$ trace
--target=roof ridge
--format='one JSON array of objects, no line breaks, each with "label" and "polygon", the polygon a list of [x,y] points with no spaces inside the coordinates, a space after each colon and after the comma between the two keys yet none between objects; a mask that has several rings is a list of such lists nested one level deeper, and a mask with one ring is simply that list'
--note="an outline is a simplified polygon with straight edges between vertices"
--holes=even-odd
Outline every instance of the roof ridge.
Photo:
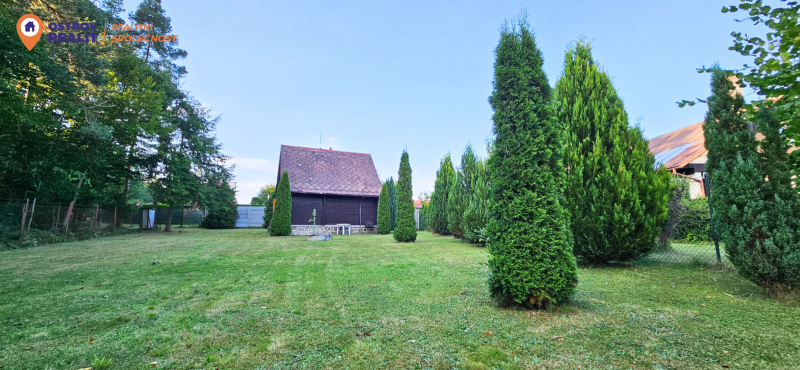
[{"label": "roof ridge", "polygon": [[349,152],[345,151],[331,150],[333,149],[328,150],[320,148],[315,148],[303,147],[287,145],[282,144],[281,147],[293,148],[298,149],[310,150],[326,152],[344,153],[349,154],[363,155],[367,156],[371,156],[371,154],[367,153]]}]

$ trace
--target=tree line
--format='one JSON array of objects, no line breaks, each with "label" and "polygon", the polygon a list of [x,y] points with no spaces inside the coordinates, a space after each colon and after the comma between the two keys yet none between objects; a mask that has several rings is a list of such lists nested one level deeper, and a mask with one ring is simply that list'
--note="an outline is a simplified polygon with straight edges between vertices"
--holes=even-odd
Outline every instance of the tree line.
[{"label": "tree line", "polygon": [[[29,52],[14,33],[18,17],[30,13],[37,14],[45,23],[84,20],[105,24],[126,23],[121,0],[92,1],[78,0],[29,2],[15,0],[0,3],[0,48],[2,52],[0,70],[0,196],[7,201],[29,198],[40,202],[108,205],[124,206],[151,199],[173,208],[196,204],[211,210],[213,217],[205,224],[210,227],[232,227],[233,191],[228,185],[232,173],[213,131],[220,120],[180,86],[188,71],[179,62],[188,55],[177,43],[127,43],[106,41],[95,43],[54,43],[40,42]],[[154,33],[167,34],[172,30],[171,21],[158,0],[144,0],[126,17],[134,24],[152,24]],[[110,36],[121,31],[109,30],[106,34]]]},{"label": "tree line", "polygon": [[[593,57],[591,43],[581,39],[571,45],[566,52],[562,72],[552,88],[543,70],[543,57],[524,14],[503,25],[495,55],[493,91],[489,101],[494,111],[493,136],[486,161],[476,158],[470,145],[462,155],[460,166],[455,167],[449,154],[441,160],[428,213],[431,231],[487,245],[489,255],[491,297],[504,304],[545,307],[569,300],[577,284],[577,264],[603,264],[633,261],[653,251],[670,211],[668,205],[677,188],[665,167],[656,162],[638,125],[631,125],[622,100],[607,74]],[[797,81],[790,76],[800,58],[790,39],[796,34],[798,5],[792,1],[787,8],[773,9],[756,2],[742,0],[741,9],[749,9],[750,19],[771,27],[769,52],[762,41],[734,32],[734,50],[756,57],[756,66],[747,73],[712,68],[712,94],[707,101],[709,108],[704,126],[711,188],[712,217],[729,259],[742,275],[773,293],[800,287],[800,198],[796,189],[797,163],[789,153],[795,129]],[[747,105],[733,83],[743,84],[741,78],[755,86],[765,99]]]}]

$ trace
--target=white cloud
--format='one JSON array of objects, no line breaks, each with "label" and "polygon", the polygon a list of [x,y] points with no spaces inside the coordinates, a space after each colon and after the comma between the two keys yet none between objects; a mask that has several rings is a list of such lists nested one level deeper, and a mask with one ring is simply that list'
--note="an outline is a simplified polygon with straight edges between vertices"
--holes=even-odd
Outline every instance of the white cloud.
[{"label": "white cloud", "polygon": [[235,164],[237,169],[243,169],[266,170],[275,170],[277,166],[276,166],[274,162],[265,159],[255,158],[232,158],[226,163],[231,164]]}]

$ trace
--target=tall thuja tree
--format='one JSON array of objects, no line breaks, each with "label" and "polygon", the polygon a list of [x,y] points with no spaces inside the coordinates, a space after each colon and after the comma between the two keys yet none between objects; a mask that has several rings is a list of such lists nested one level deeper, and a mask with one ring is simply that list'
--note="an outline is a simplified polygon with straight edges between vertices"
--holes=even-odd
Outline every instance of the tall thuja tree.
[{"label": "tall thuja tree", "polygon": [[569,238],[568,215],[563,206],[564,171],[562,153],[564,144],[563,127],[556,118],[551,99],[551,89],[543,69],[543,58],[537,46],[524,13],[513,25],[506,24],[502,27],[499,44],[495,50],[493,92],[489,100],[494,111],[493,122],[494,143],[488,163],[492,186],[489,207],[488,242],[490,275],[488,283],[492,298],[502,303],[516,303],[531,307],[544,307],[569,300],[577,283],[577,269]]},{"label": "tall thuja tree", "polygon": [[283,236],[290,235],[292,231],[291,222],[292,204],[292,200],[290,188],[290,181],[288,172],[286,169],[280,178],[277,186],[273,212],[273,214],[270,226],[270,234],[273,236]]},{"label": "tall thuja tree", "polygon": [[450,231],[448,226],[447,207],[450,189],[455,181],[455,172],[449,152],[441,161],[437,174],[434,191],[432,194],[428,211],[428,225],[432,231],[441,235],[449,235]]},{"label": "tall thuja tree", "polygon": [[469,204],[473,188],[473,183],[477,174],[477,167],[478,159],[473,150],[471,145],[468,145],[461,157],[461,165],[456,174],[455,181],[451,187],[447,205],[448,227],[455,238],[464,238],[463,220],[464,214]]},{"label": "tall thuja tree", "polygon": [[274,205],[276,186],[271,184],[266,186],[268,189],[261,188],[259,199],[263,199],[261,197],[267,198],[265,201],[265,206],[263,218],[263,228],[269,228],[272,219],[273,213],[273,203]]},{"label": "tall thuja tree", "polygon": [[465,184],[464,175],[461,169],[457,169],[454,181],[450,188],[447,201],[446,211],[448,228],[451,234],[456,238],[463,238],[463,233],[461,227],[461,223],[464,211],[467,205],[467,190]]},{"label": "tall thuja tree", "polygon": [[773,293],[800,287],[800,206],[796,190],[792,187],[792,175],[787,152],[789,146],[783,131],[784,125],[777,117],[774,109],[763,106],[754,115],[758,129],[764,136],[759,154],[754,136],[740,109],[744,101],[741,95],[734,88],[726,72],[717,70],[712,74],[712,96],[708,99],[709,109],[705,123],[706,145],[709,151],[708,169],[711,180],[711,203],[714,209],[714,220],[729,259],[741,275]]},{"label": "tall thuja tree", "polygon": [[771,292],[775,292],[800,285],[800,247],[798,247],[797,194],[790,190],[791,184],[784,172],[788,171],[785,151],[787,147],[780,131],[782,125],[769,110],[758,112],[760,130],[766,135],[760,155],[755,137],[743,115],[744,100],[729,78],[731,73],[716,68],[712,73],[712,94],[707,101],[709,107],[704,126],[706,147],[708,151],[707,169],[710,177],[711,192],[710,203],[714,210],[713,219],[717,231],[724,244],[729,259],[741,275]]},{"label": "tall thuja tree", "polygon": [[391,218],[389,205],[390,201],[388,191],[388,187],[386,181],[382,185],[382,189],[380,194],[378,206],[378,211],[377,226],[379,234],[385,235],[391,233]]},{"label": "tall thuja tree", "polygon": [[631,128],[623,104],[610,79],[593,58],[590,43],[580,40],[566,52],[563,72],[556,85],[555,98],[559,105],[558,118],[567,133],[564,161],[567,169],[566,206],[570,212],[571,228],[574,239],[574,254],[582,261],[593,264],[636,259],[656,248],[656,238],[667,216],[670,187],[670,175],[663,166],[654,171],[655,160],[639,128]]},{"label": "tall thuja tree", "polygon": [[404,149],[401,160],[397,185],[397,195],[398,201],[397,220],[393,235],[395,240],[401,242],[415,242],[417,235],[416,224],[414,215],[415,209],[413,201],[412,184],[412,171],[410,166],[408,153]]},{"label": "tall thuja tree", "polygon": [[395,184],[395,182],[391,176],[386,182],[387,186],[387,191],[389,203],[390,219],[391,223],[390,230],[394,230],[396,224],[397,212],[397,190]]},{"label": "tall thuja tree", "polygon": [[473,179],[466,209],[462,221],[463,238],[470,243],[481,243],[485,241],[484,236],[484,230],[488,221],[488,208],[490,189],[489,180],[489,175],[484,161],[477,161],[475,168],[475,175]]}]

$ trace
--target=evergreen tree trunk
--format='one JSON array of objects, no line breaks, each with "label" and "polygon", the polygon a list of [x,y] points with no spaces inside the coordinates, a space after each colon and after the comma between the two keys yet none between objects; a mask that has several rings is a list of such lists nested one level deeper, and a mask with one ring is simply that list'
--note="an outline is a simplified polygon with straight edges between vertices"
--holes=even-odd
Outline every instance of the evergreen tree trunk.
[{"label": "evergreen tree trunk", "polygon": [[164,232],[170,232],[171,230],[172,221],[172,217],[174,210],[174,204],[170,204],[168,208],[168,217],[165,225]]},{"label": "evergreen tree trunk", "polygon": [[492,297],[502,304],[516,303],[531,307],[545,307],[569,300],[577,283],[577,270],[569,239],[567,213],[563,207],[564,169],[562,162],[562,154],[564,143],[563,128],[555,118],[551,98],[551,89],[543,69],[543,58],[524,15],[513,25],[506,24],[502,27],[499,44],[496,49],[494,90],[489,100],[494,111],[494,146],[488,162],[491,179],[490,217],[487,247],[490,253],[489,265],[491,273],[488,283]]},{"label": "evergreen tree trunk", "polygon": [[397,223],[393,235],[394,239],[399,242],[415,242],[417,235],[416,224],[414,214],[414,208],[412,186],[411,178],[412,172],[409,162],[409,158],[408,154],[405,150],[402,155],[399,171],[399,176],[397,184],[397,196],[398,200]]}]

